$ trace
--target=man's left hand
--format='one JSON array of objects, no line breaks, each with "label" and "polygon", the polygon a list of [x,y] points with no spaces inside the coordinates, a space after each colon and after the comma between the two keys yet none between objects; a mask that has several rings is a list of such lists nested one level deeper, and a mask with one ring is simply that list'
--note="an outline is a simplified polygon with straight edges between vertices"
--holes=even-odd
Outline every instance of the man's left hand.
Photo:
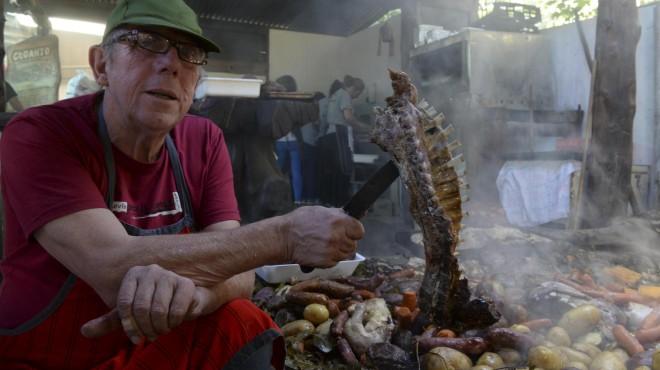
[{"label": "man's left hand", "polygon": [[84,324],[80,330],[83,335],[90,338],[100,337],[122,327],[127,335],[134,344],[141,342],[144,336],[151,341],[177,327],[185,320],[190,320],[207,313],[209,307],[215,307],[215,296],[211,290],[195,286],[191,280],[164,269],[157,265],[132,267],[126,274],[122,282],[117,299],[117,307],[108,313]]}]

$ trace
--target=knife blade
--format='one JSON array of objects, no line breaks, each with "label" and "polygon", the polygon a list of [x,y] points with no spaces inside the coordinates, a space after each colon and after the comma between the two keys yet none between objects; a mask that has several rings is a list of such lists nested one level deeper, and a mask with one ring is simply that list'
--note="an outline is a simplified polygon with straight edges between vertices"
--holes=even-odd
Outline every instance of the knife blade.
[{"label": "knife blade", "polygon": [[343,210],[349,215],[357,219],[360,219],[365,216],[368,210],[374,203],[389,187],[399,176],[399,169],[391,159],[386,164],[381,167],[377,172],[370,177],[367,181],[351,198],[343,207]]},{"label": "knife blade", "polygon": [[[374,173],[350,199],[342,208],[345,213],[359,220],[366,215],[367,211],[374,203],[389,187],[399,176],[399,172],[398,168],[392,160],[389,161]],[[300,266],[302,272],[306,273],[310,272],[315,268],[307,266]]]}]

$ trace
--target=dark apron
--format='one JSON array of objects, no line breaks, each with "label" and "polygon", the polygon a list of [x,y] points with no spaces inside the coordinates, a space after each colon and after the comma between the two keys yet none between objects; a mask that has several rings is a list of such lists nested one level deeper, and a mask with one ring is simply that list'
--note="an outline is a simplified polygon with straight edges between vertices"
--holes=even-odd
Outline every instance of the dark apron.
[{"label": "dark apron", "polygon": [[[166,137],[166,145],[176,184],[177,191],[181,200],[183,211],[183,218],[171,225],[153,229],[143,229],[123,223],[122,224],[129,235],[140,236],[171,234],[183,234],[192,232],[196,230],[190,199],[190,195],[176,148],[169,134]],[[256,337],[235,354],[233,358],[225,365],[224,369],[270,369],[274,341],[282,335],[274,329],[270,329]],[[109,208],[112,209],[116,179],[111,143],[108,134],[103,113],[102,105],[99,107],[99,133],[104,149],[104,153],[108,178],[108,191],[106,195],[106,202]]]},{"label": "dark apron", "polygon": [[[71,273],[58,293],[48,306],[27,322],[13,329],[0,329],[0,336],[11,336],[30,335],[41,338],[45,336],[39,325],[47,321],[50,327],[55,319],[60,324],[70,322],[73,327],[69,329],[77,333],[83,323],[106,313],[107,309],[92,287]],[[173,141],[168,134],[166,142],[169,158],[175,178],[176,188],[182,203],[183,217],[174,224],[152,229],[143,229],[121,222],[129,235],[142,236],[189,233],[197,230],[193,215],[189,192],[177,151]],[[224,369],[270,369],[274,342],[282,336],[278,331],[271,329],[259,335],[235,354]],[[103,146],[108,182],[108,190],[105,197],[107,205],[112,210],[116,181],[116,176],[114,158],[101,103],[98,110],[98,132]],[[128,339],[119,331],[96,340],[110,345],[99,348],[110,347],[124,343],[130,347]],[[13,344],[18,352],[31,355],[29,345]],[[39,339],[27,338],[28,342]],[[26,333],[33,329],[38,332]],[[64,303],[69,300],[73,303]]]}]

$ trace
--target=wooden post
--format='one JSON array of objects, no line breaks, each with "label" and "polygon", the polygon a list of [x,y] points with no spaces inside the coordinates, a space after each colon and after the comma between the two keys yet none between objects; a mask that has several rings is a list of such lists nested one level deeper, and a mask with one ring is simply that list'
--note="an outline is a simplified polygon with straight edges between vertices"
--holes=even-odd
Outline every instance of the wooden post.
[{"label": "wooden post", "polygon": [[417,13],[417,0],[405,0],[401,5],[402,12],[401,35],[401,40],[400,44],[401,52],[401,61],[402,71],[410,72],[408,69],[410,61],[410,53],[414,48],[414,46],[418,24]]},{"label": "wooden post", "polygon": [[584,192],[581,198],[579,227],[584,228],[605,227],[613,217],[627,215],[629,196],[631,190],[632,140],[636,93],[635,55],[640,33],[638,21],[638,11],[635,0],[599,0],[595,57],[597,67],[595,71],[592,114],[592,141],[584,162]]}]

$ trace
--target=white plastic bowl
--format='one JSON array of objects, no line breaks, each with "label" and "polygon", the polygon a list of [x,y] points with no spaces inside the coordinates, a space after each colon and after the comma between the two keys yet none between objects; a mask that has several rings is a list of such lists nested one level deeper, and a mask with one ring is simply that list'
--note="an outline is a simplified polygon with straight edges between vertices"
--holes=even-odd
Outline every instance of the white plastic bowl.
[{"label": "white plastic bowl", "polygon": [[365,257],[357,253],[354,259],[341,261],[333,267],[325,269],[317,268],[307,273],[302,272],[300,265],[296,264],[270,265],[263,266],[256,269],[256,274],[268,283],[275,284],[285,282],[292,280],[302,281],[318,277],[326,279],[332,279],[350,276],[361,262],[365,260]]},{"label": "white plastic bowl", "polygon": [[263,81],[258,79],[225,78],[223,77],[204,77],[200,82],[199,88],[201,93],[206,96],[220,96],[243,97],[258,97],[260,94],[260,88]]}]

